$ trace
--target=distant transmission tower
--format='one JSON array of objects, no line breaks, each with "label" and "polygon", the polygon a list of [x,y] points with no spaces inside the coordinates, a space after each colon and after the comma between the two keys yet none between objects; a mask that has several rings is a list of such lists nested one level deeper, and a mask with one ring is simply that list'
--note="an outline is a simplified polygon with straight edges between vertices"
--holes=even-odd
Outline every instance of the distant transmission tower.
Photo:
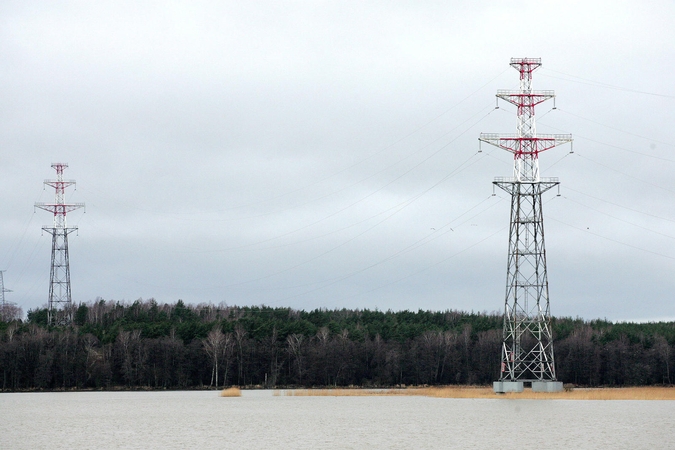
[{"label": "distant transmission tower", "polygon": [[562,384],[556,378],[551,327],[541,194],[558,185],[558,178],[540,178],[538,159],[539,153],[573,140],[570,134],[557,134],[537,135],[535,125],[535,106],[555,96],[554,91],[533,91],[531,85],[533,71],[541,66],[541,58],[512,58],[509,64],[520,72],[520,91],[498,90],[497,97],[517,106],[517,134],[495,134],[481,133],[479,140],[509,151],[514,154],[514,170],[512,178],[496,177],[494,184],[511,195],[511,206],[508,261],[500,379],[493,384],[494,391],[498,393],[523,391],[525,381],[531,384],[533,391],[562,391]]},{"label": "distant transmission tower", "polygon": [[13,290],[5,289],[4,284],[4,274],[5,270],[1,270],[0,273],[0,320],[4,321],[8,321],[10,314],[10,308],[16,305],[11,302],[7,302],[4,294]]},{"label": "distant transmission tower", "polygon": [[55,203],[35,203],[35,207],[51,212],[54,216],[52,228],[45,225],[42,229],[52,235],[52,245],[50,279],[48,306],[48,324],[53,325],[65,325],[71,323],[73,314],[72,307],[69,263],[68,240],[68,234],[76,231],[78,227],[67,227],[66,216],[68,212],[84,207],[84,203],[65,203],[65,188],[75,184],[75,180],[63,180],[63,170],[69,166],[64,163],[54,163],[50,166],[57,171],[57,180],[45,180],[44,185],[55,188]]}]

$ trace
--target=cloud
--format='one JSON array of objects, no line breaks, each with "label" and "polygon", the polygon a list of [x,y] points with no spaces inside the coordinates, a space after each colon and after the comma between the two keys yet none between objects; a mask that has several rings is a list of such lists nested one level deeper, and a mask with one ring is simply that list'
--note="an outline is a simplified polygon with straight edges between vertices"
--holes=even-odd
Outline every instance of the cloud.
[{"label": "cloud", "polygon": [[50,236],[40,236],[40,227],[51,220],[46,213],[31,211],[34,201],[49,201],[54,191],[42,189],[42,179],[54,177],[50,162],[69,162],[66,177],[78,180],[77,190],[67,192],[67,200],[87,202],[87,211],[70,214],[68,223],[80,229],[70,239],[73,300],[155,298],[159,300],[290,306],[299,308],[334,307],[501,310],[503,303],[510,200],[500,191],[492,198],[492,177],[511,175],[512,156],[498,149],[477,146],[479,132],[513,132],[516,112],[505,103],[495,110],[495,90],[517,88],[519,75],[507,66],[510,56],[542,56],[544,65],[535,75],[534,88],[557,90],[556,110],[550,101],[537,109],[538,132],[574,134],[574,154],[566,146],[541,155],[542,175],[561,177],[561,197],[552,191],[544,197],[552,314],[627,320],[675,317],[669,292],[673,291],[672,175],[672,71],[675,59],[668,2],[649,9],[632,3],[528,2],[515,10],[498,2],[402,3],[323,2],[257,3],[189,2],[5,3],[0,11],[2,109],[0,115],[5,212],[1,225],[0,260],[11,299],[27,310],[47,302]]}]

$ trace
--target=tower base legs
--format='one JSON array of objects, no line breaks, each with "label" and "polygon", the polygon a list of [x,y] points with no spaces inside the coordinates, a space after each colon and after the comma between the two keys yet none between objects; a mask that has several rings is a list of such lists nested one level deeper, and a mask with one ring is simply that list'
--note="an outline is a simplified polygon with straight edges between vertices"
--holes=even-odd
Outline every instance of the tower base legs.
[{"label": "tower base legs", "polygon": [[532,381],[532,392],[559,392],[563,391],[563,383],[560,381]]},{"label": "tower base legs", "polygon": [[494,381],[493,384],[493,389],[495,393],[519,392],[523,392],[524,387],[524,383],[521,381]]}]

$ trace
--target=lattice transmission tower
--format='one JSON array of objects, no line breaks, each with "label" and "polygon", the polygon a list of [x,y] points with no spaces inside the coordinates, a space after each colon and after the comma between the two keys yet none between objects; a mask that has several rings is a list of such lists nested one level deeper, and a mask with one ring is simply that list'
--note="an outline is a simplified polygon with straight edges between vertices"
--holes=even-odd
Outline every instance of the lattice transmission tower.
[{"label": "lattice transmission tower", "polygon": [[6,301],[5,293],[12,292],[12,290],[6,289],[4,285],[4,274],[5,270],[0,270],[0,320],[4,321],[8,321],[14,318],[14,308],[16,305],[15,303]]},{"label": "lattice transmission tower", "polygon": [[55,203],[35,203],[35,207],[53,213],[53,226],[44,226],[42,229],[52,235],[52,244],[50,278],[48,305],[48,324],[53,325],[66,325],[72,322],[73,314],[70,278],[68,242],[68,235],[77,229],[77,227],[68,227],[66,219],[67,213],[83,207],[85,203],[65,203],[65,191],[67,187],[76,185],[75,180],[63,180],[63,170],[69,166],[64,163],[54,163],[50,166],[55,169],[57,174],[57,180],[45,180],[43,185],[55,188]]},{"label": "lattice transmission tower", "polygon": [[556,375],[550,319],[550,311],[541,194],[559,185],[558,178],[540,178],[538,153],[573,140],[570,134],[537,134],[535,124],[535,106],[556,96],[552,90],[538,91],[532,90],[532,74],[541,64],[541,58],[512,58],[509,64],[520,73],[520,90],[498,90],[497,97],[517,106],[517,129],[515,134],[501,134],[481,133],[479,140],[511,152],[514,156],[514,166],[513,177],[497,177],[493,184],[511,195],[511,204],[508,258],[500,378],[492,386],[497,393],[522,391],[526,383],[530,383],[534,391],[562,391],[562,383],[557,380]]}]

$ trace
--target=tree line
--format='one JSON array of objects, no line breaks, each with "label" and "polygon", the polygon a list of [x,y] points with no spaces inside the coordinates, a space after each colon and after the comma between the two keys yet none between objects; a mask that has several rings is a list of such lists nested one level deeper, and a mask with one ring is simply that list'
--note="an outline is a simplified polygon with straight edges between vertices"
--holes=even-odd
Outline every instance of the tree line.
[{"label": "tree line", "polygon": [[[151,299],[127,303],[99,299],[72,307],[73,324],[65,327],[47,326],[47,309],[39,308],[28,312],[26,320],[0,321],[0,388],[4,391],[43,389],[109,389],[116,388],[187,389],[234,385],[272,388],[284,386],[361,386],[368,387],[404,385],[489,384],[499,376],[503,316],[499,313],[448,311],[315,310],[311,311],[266,307],[243,307],[219,305],[160,304]],[[675,322],[641,323],[615,323],[605,320],[586,321],[578,318],[552,318],[552,324],[558,380],[584,386],[664,385],[673,382],[671,371],[675,362]]]}]

